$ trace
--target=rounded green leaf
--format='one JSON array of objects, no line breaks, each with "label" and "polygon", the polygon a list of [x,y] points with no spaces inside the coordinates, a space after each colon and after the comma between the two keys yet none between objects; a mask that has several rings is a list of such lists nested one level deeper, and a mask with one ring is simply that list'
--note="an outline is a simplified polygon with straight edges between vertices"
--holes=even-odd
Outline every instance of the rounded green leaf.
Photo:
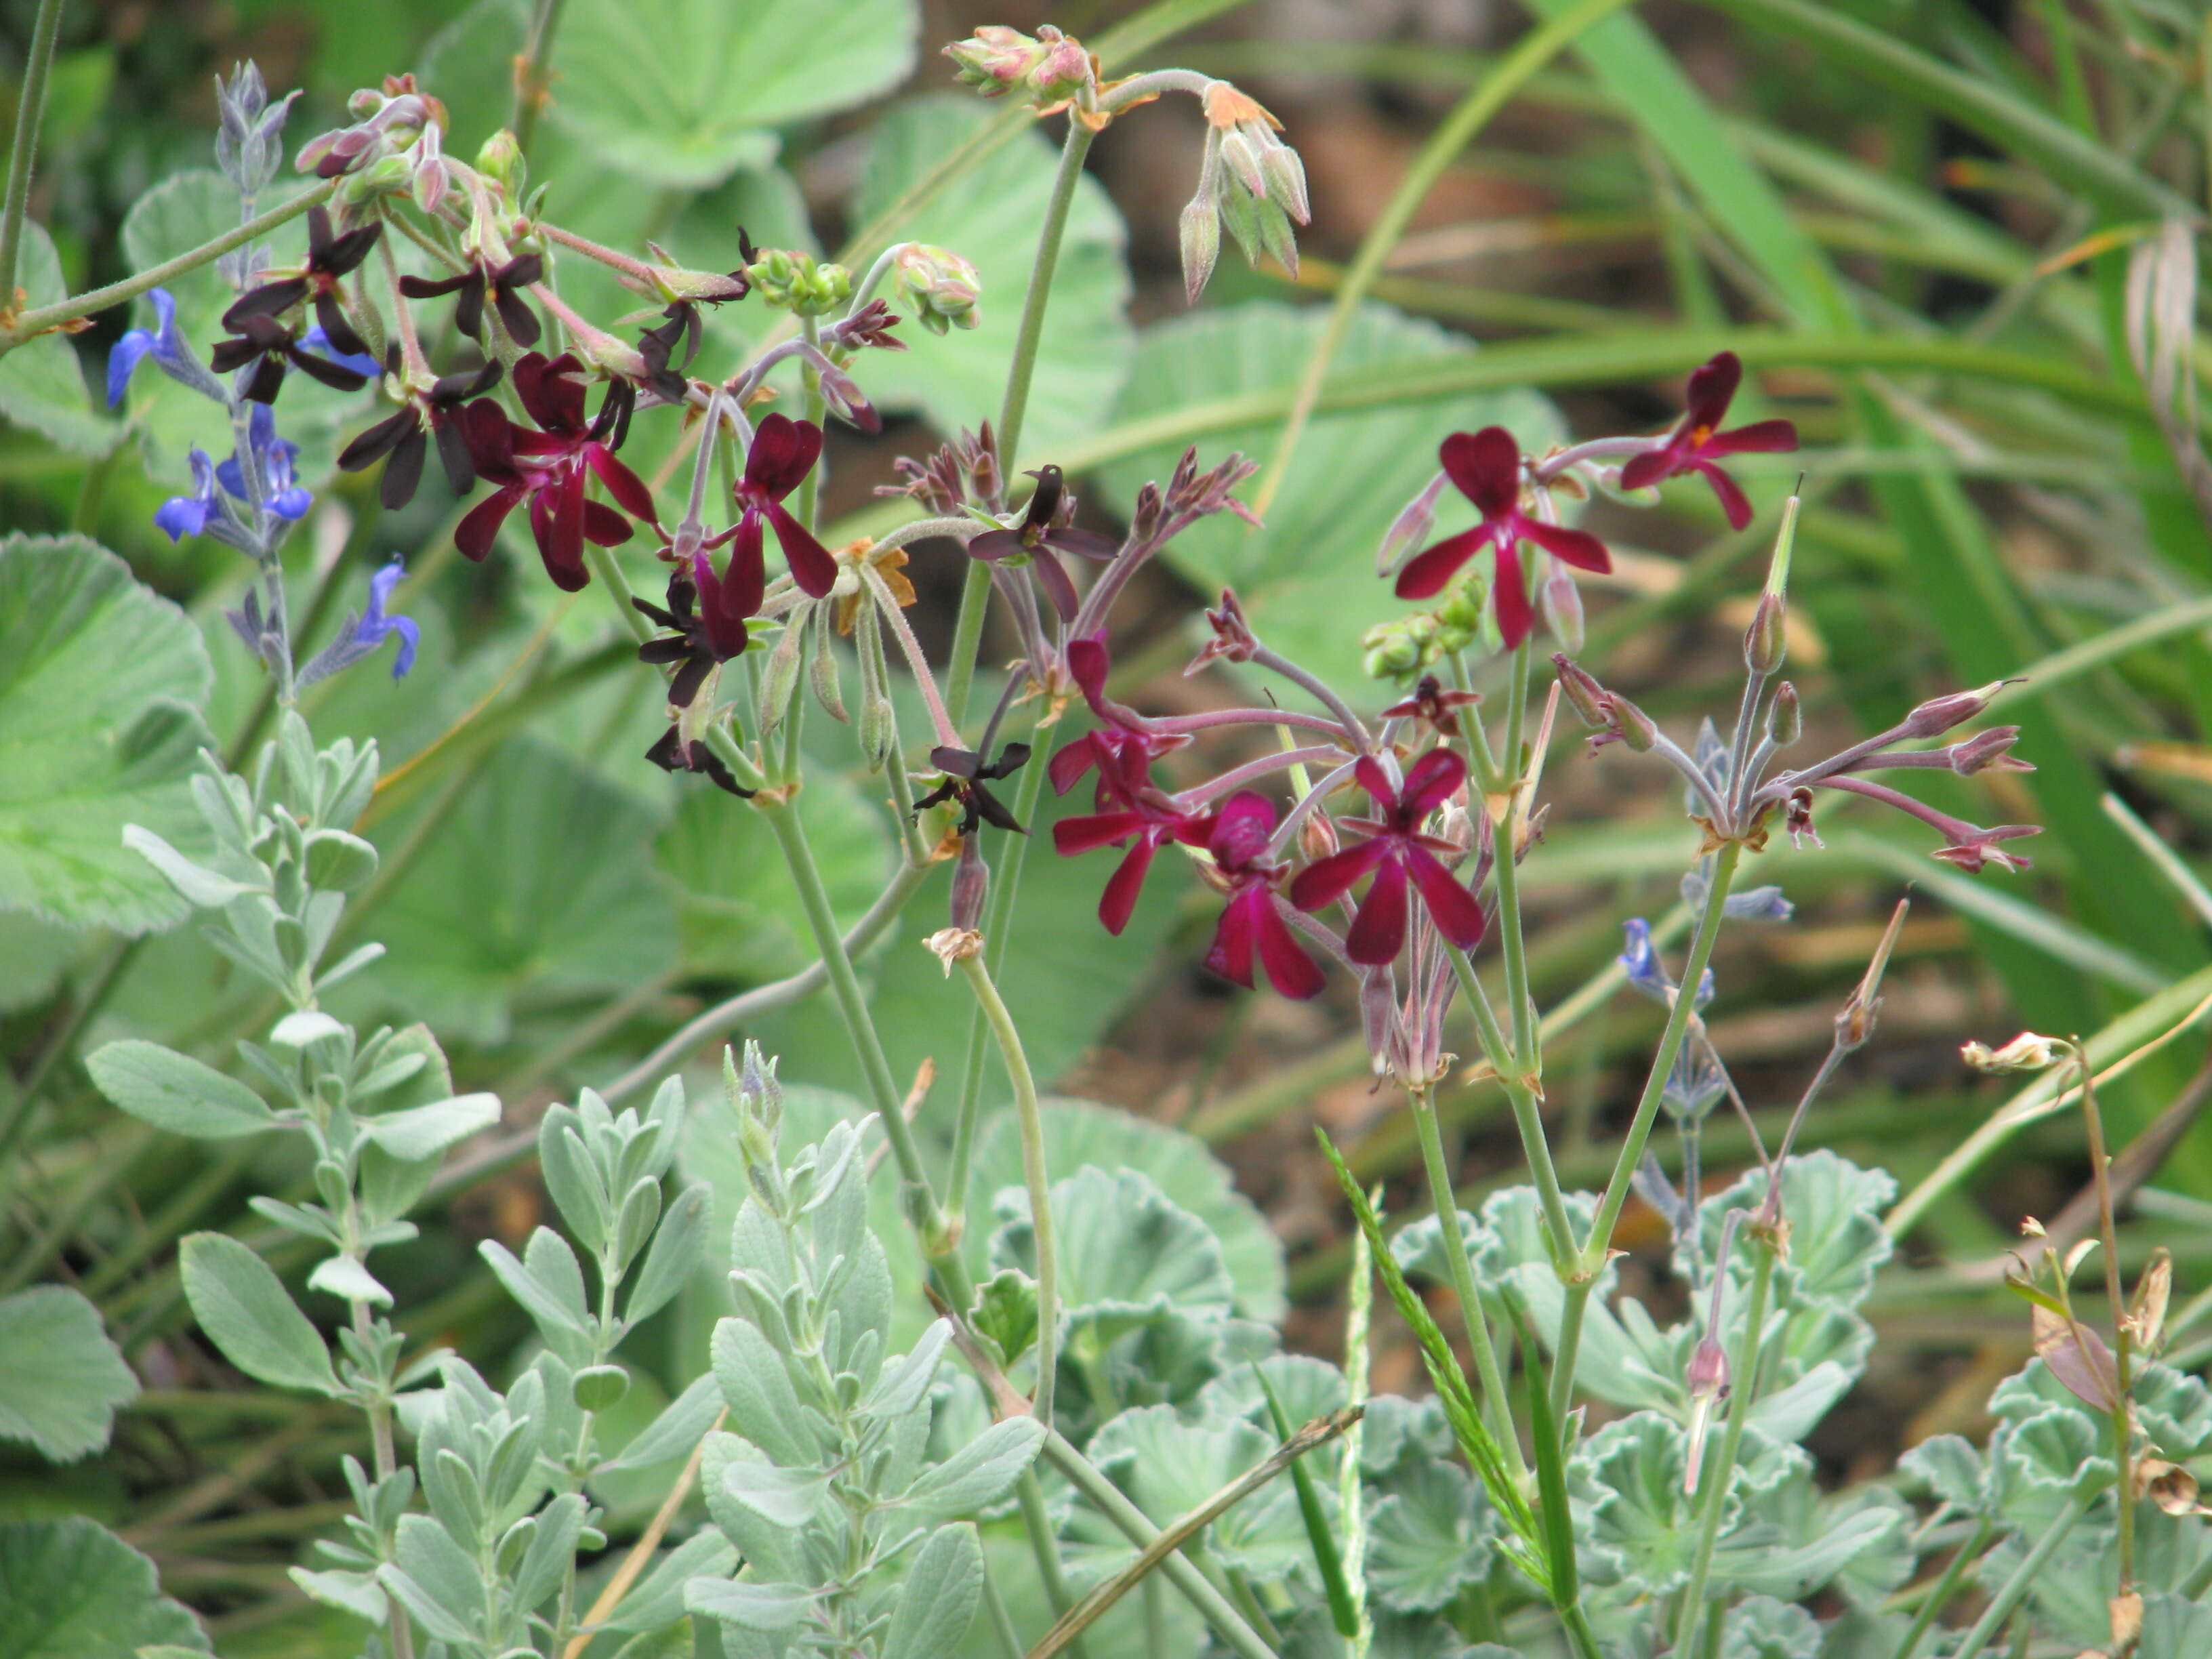
[{"label": "rounded green leaf", "polygon": [[137,1380],[104,1329],[98,1312],[82,1294],[61,1285],[39,1285],[0,1299],[0,1353],[9,1356],[0,1366],[0,1437],[27,1441],[51,1462],[70,1462],[107,1445],[115,1409],[137,1395]]},{"label": "rounded green leaf", "polygon": [[175,1133],[207,1139],[232,1139],[272,1127],[276,1121],[270,1109],[252,1089],[191,1058],[150,1042],[127,1040],[107,1044],[90,1055],[85,1062],[94,1083],[112,1103],[145,1122]]},{"label": "rounded green leaf", "polygon": [[84,537],[34,538],[15,535],[0,542],[0,904],[76,927],[101,926],[135,934],[174,925],[187,907],[161,873],[122,841],[125,825],[143,825],[190,856],[210,843],[187,781],[197,750],[211,741],[198,712],[208,695],[212,672],[198,630],[179,608],[136,581],[122,560]]},{"label": "rounded green leaf", "polygon": [[188,1301],[204,1331],[233,1364],[265,1383],[336,1396],[342,1392],[322,1337],[294,1302],[272,1269],[251,1248],[225,1235],[203,1231],[186,1237],[181,1247],[182,1278]]},{"label": "rounded green leaf", "polygon": [[143,1648],[166,1644],[195,1653],[209,1652],[208,1640],[191,1611],[160,1594],[155,1564],[89,1518],[73,1516],[64,1519],[0,1522],[0,1651],[12,1659],[132,1659]]}]

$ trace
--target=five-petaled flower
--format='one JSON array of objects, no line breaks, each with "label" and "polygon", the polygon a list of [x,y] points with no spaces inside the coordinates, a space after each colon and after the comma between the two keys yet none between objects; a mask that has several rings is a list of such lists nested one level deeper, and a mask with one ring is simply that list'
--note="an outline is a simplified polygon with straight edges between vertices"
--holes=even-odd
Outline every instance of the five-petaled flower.
[{"label": "five-petaled flower", "polygon": [[1428,724],[1447,740],[1461,735],[1460,709],[1481,702],[1480,693],[1444,689],[1433,674],[1421,676],[1412,696],[1382,710],[1385,719],[1418,719]]},{"label": "five-petaled flower", "polygon": [[1069,641],[1065,651],[1066,665],[1100,726],[1054,751],[1047,774],[1055,794],[1064,795],[1095,769],[1100,775],[1096,802],[1097,811],[1122,803],[1115,792],[1119,781],[1133,774],[1142,776],[1152,760],[1191,741],[1188,736],[1149,731],[1128,710],[1106,698],[1104,690],[1111,660],[1103,636],[1088,635]]},{"label": "five-petaled flower", "polygon": [[495,267],[479,260],[465,271],[439,280],[403,275],[398,284],[401,294],[409,298],[428,298],[456,294],[455,324],[459,332],[480,340],[487,298],[509,337],[520,347],[534,347],[542,333],[539,320],[524,292],[544,276],[544,260],[538,253],[521,253]]},{"label": "five-petaled flower", "polygon": [[397,510],[410,502],[419,484],[430,440],[434,438],[447,481],[457,495],[465,495],[476,483],[477,471],[461,417],[465,404],[495,386],[504,371],[495,360],[472,372],[439,377],[426,391],[410,393],[398,410],[357,436],[339,454],[337,465],[347,472],[364,470],[382,457],[386,463],[380,483],[380,500],[386,509]]},{"label": "five-petaled flower", "polygon": [[1345,943],[1351,960],[1366,966],[1392,963],[1403,945],[1409,916],[1408,884],[1417,889],[1431,919],[1445,939],[1462,950],[1473,949],[1486,932],[1482,908],[1473,894],[1457,882],[1438,857],[1459,852],[1449,841],[1424,833],[1421,826],[1429,815],[1463,786],[1467,777],[1466,763],[1451,749],[1431,749],[1407,770],[1402,787],[1394,787],[1379,759],[1363,756],[1354,775],[1377,809],[1376,818],[1340,817],[1337,827],[1363,833],[1364,841],[1316,860],[1293,879],[1290,899],[1300,910],[1315,911],[1340,899],[1359,878],[1372,872],[1374,878],[1358,909]]},{"label": "five-petaled flower", "polygon": [[1204,962],[1207,969],[1247,988],[1253,988],[1255,959],[1279,993],[1295,1000],[1312,998],[1324,988],[1324,975],[1294,936],[1281,911],[1276,890],[1288,867],[1267,857],[1278,816],[1273,804],[1255,791],[1242,789],[1224,803],[1209,822],[1206,846],[1212,860],[1211,878],[1226,892],[1227,902]]},{"label": "five-petaled flower", "polygon": [[313,337],[303,342],[297,323],[287,324],[272,315],[256,314],[241,317],[233,327],[232,336],[216,343],[210,351],[210,366],[219,374],[251,369],[243,394],[248,400],[272,404],[282,389],[288,363],[325,386],[342,392],[357,391],[371,378],[334,357],[323,356],[307,348]]},{"label": "five-petaled flower", "polygon": [[1053,825],[1055,850],[1068,857],[1106,846],[1128,843],[1128,850],[1106,885],[1098,907],[1099,919],[1109,933],[1118,935],[1128,923],[1157,851],[1170,843],[1205,846],[1212,830],[1209,814],[1185,810],[1150,781],[1147,758],[1140,748],[1100,750],[1094,761],[1100,775],[1099,795],[1107,810],[1063,818]]},{"label": "five-petaled flower", "polygon": [[614,453],[629,404],[620,398],[628,386],[611,386],[597,417],[586,422],[581,364],[569,353],[550,360],[534,351],[523,356],[514,368],[514,386],[526,411],[539,424],[538,431],[516,425],[491,398],[478,398],[461,411],[468,448],[477,476],[494,486],[494,493],[464,517],[455,534],[456,545],[467,557],[480,562],[487,557],[508,514],[526,499],[533,537],[549,575],[564,591],[579,591],[590,580],[581,552],[586,540],[607,547],[629,540],[633,528],[617,512],[586,495],[586,471],[595,474],[625,511],[652,524],[657,520],[649,489]]},{"label": "five-petaled flower", "polygon": [[1028,744],[1011,742],[1003,747],[997,760],[986,763],[979,753],[948,745],[932,749],[930,763],[945,775],[941,782],[912,805],[915,815],[933,806],[957,799],[963,811],[957,827],[960,836],[972,835],[982,821],[1015,833],[1027,833],[1011,811],[986,786],[988,782],[1005,780],[1025,763],[1032,751]]},{"label": "five-petaled flower", "polygon": [[647,641],[638,648],[639,659],[657,665],[675,667],[668,694],[668,702],[678,708],[688,708],[718,664],[742,653],[746,643],[744,626],[740,623],[733,642],[719,635],[714,606],[700,606],[700,580],[714,581],[703,555],[696,555],[694,573],[678,568],[670,572],[665,606],[633,595],[632,606],[658,625],[672,632]]},{"label": "five-petaled flower", "polygon": [[760,423],[747,454],[744,472],[733,491],[741,515],[726,536],[732,546],[723,581],[732,611],[739,599],[749,601],[736,614],[742,617],[755,614],[765,588],[764,526],[772,526],[797,586],[811,598],[826,597],[836,580],[836,560],[811,532],[782,506],[782,500],[802,483],[822,453],[823,434],[816,424],[771,413]]},{"label": "five-petaled flower", "polygon": [[1607,550],[1595,536],[1554,524],[1522,508],[1522,459],[1518,444],[1504,428],[1493,426],[1473,434],[1455,433],[1446,438],[1438,449],[1443,471],[1482,515],[1480,526],[1437,542],[1411,559],[1397,578],[1395,592],[1401,599],[1427,599],[1441,592],[1465,563],[1486,548],[1494,555],[1496,573],[1494,592],[1500,635],[1508,648],[1517,647],[1529,633],[1534,620],[1517,550],[1521,541],[1531,542],[1569,565],[1602,574],[1612,568]]},{"label": "five-petaled flower", "polygon": [[1734,480],[1716,464],[1734,454],[1787,453],[1798,447],[1795,424],[1785,419],[1762,420],[1723,433],[1719,428],[1741,380],[1742,365],[1735,353],[1723,351],[1693,372],[1689,380],[1685,418],[1661,446],[1629,459],[1622,467],[1620,482],[1624,489],[1640,489],[1693,470],[1705,477],[1718,497],[1732,529],[1742,530],[1753,517],[1751,504]]},{"label": "five-petaled flower", "polygon": [[1054,553],[1066,553],[1100,562],[1113,558],[1121,544],[1111,537],[1054,523],[1064,497],[1064,483],[1060,467],[1049,465],[1026,474],[1037,481],[1019,526],[983,532],[967,544],[970,556],[992,563],[1010,560],[1030,562],[1062,620],[1073,620],[1079,603],[1071,580]]},{"label": "five-petaled flower", "polygon": [[265,283],[243,294],[222,315],[223,327],[234,333],[244,333],[250,319],[276,319],[307,299],[312,302],[317,321],[331,346],[340,354],[353,355],[366,352],[366,347],[343,312],[342,278],[362,264],[383,233],[382,222],[373,222],[335,234],[327,209],[319,205],[308,210],[308,258],[296,274]]}]

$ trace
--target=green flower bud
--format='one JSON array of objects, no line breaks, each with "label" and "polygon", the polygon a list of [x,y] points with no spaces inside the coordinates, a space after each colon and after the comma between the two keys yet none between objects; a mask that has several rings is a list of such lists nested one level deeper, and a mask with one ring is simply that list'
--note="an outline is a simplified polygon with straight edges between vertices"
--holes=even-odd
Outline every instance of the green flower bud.
[{"label": "green flower bud", "polygon": [[520,204],[527,191],[527,162],[514,133],[503,128],[490,137],[479,149],[475,164],[477,171],[495,183],[509,204]]}]

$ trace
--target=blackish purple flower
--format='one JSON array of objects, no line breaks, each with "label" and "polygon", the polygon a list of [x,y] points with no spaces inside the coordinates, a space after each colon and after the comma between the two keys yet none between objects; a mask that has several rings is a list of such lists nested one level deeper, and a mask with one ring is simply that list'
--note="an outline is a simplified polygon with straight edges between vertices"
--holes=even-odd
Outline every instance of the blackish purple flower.
[{"label": "blackish purple flower", "polygon": [[726,764],[701,739],[686,738],[680,726],[673,725],[646,751],[646,758],[669,772],[687,771],[708,776],[716,786],[741,799],[750,799],[756,792],[741,787]]},{"label": "blackish purple flower", "polygon": [[765,591],[764,528],[772,526],[797,586],[811,598],[824,598],[835,585],[837,569],[832,555],[781,503],[813,468],[822,452],[823,433],[814,423],[771,413],[760,423],[747,454],[744,471],[733,492],[742,514],[730,533],[732,551],[725,580],[737,592]]},{"label": "blackish purple flower", "polygon": [[1255,962],[1280,994],[1296,1000],[1311,999],[1324,988],[1324,975],[1291,931],[1277,891],[1288,868],[1267,856],[1278,816],[1272,803],[1255,791],[1241,790],[1231,797],[1211,819],[1206,846],[1212,859],[1212,878],[1225,890],[1226,903],[1204,962],[1207,969],[1247,988],[1253,988]]},{"label": "blackish purple flower", "polygon": [[743,653],[747,636],[742,623],[732,641],[718,632],[714,605],[701,605],[702,581],[711,585],[714,579],[703,555],[695,555],[693,574],[679,568],[670,572],[665,607],[634,596],[631,603],[641,613],[670,633],[641,645],[638,654],[641,661],[674,668],[667,701],[676,708],[689,708],[708,676],[720,663]]},{"label": "blackish purple flower", "polygon": [[1418,681],[1413,696],[1382,710],[1385,718],[1417,719],[1427,724],[1446,740],[1458,737],[1462,729],[1459,709],[1481,702],[1481,694],[1455,690],[1446,690],[1434,675],[1425,675]]},{"label": "blackish purple flower", "polygon": [[931,764],[945,775],[940,783],[912,805],[915,815],[938,805],[957,800],[963,811],[957,827],[959,834],[970,836],[983,821],[1017,834],[1027,832],[985,785],[1006,779],[1026,762],[1031,752],[1028,744],[1010,742],[1002,748],[997,760],[986,763],[979,753],[947,745],[931,750]]},{"label": "blackish purple flower", "polygon": [[1103,692],[1111,662],[1103,636],[1091,635],[1069,641],[1064,653],[1067,669],[1100,726],[1054,751],[1048,766],[1048,778],[1055,793],[1062,796],[1094,769],[1100,775],[1097,805],[1099,810],[1121,803],[1113,794],[1114,781],[1130,775],[1145,775],[1151,761],[1191,741],[1187,736],[1152,732],[1130,711],[1108,699]]},{"label": "blackish purple flower", "polygon": [[1703,474],[1714,490],[1733,529],[1742,530],[1754,514],[1740,486],[1716,463],[1734,454],[1785,453],[1796,449],[1799,437],[1792,422],[1782,419],[1763,420],[1725,432],[1718,430],[1741,380],[1742,365],[1735,353],[1723,351],[1693,372],[1689,380],[1686,416],[1678,428],[1661,447],[1630,459],[1622,467],[1620,482],[1625,489],[1640,489],[1691,471]]},{"label": "blackish purple flower", "polygon": [[1494,556],[1496,574],[1493,590],[1501,637],[1508,648],[1516,647],[1529,632],[1534,623],[1517,549],[1521,542],[1531,542],[1571,566],[1599,574],[1611,570],[1609,554],[1595,536],[1550,523],[1521,508],[1522,465],[1519,445],[1504,428],[1492,426],[1474,434],[1454,433],[1441,444],[1438,455],[1444,472],[1482,515],[1479,526],[1439,541],[1412,558],[1397,577],[1395,591],[1400,599],[1421,599],[1438,594],[1466,563],[1486,548]]},{"label": "blackish purple flower", "polygon": [[1047,465],[1027,474],[1037,481],[1020,526],[983,532],[968,543],[970,556],[992,563],[1010,561],[1030,563],[1063,621],[1073,620],[1079,603],[1069,576],[1054,555],[1064,553],[1097,562],[1111,560],[1121,544],[1111,537],[1054,523],[1065,495],[1062,473],[1057,465]]},{"label": "blackish purple flower", "polygon": [[372,376],[307,349],[295,323],[289,325],[269,314],[245,315],[233,327],[233,336],[217,343],[210,352],[210,367],[219,374],[251,369],[243,396],[252,401],[272,404],[283,387],[287,363],[324,385],[344,392],[361,389]]},{"label": "blackish purple flower", "polygon": [[335,234],[328,210],[319,205],[308,210],[309,252],[307,261],[296,275],[266,283],[243,294],[222,315],[224,328],[240,334],[249,319],[277,319],[306,300],[311,302],[319,325],[329,342],[340,355],[361,355],[368,349],[344,313],[342,278],[360,265],[380,238],[384,225],[377,221]]},{"label": "blackish purple flower", "polygon": [[542,332],[540,320],[526,298],[526,290],[544,277],[544,260],[538,253],[516,254],[495,268],[480,261],[464,272],[438,280],[404,275],[398,281],[400,294],[410,299],[458,295],[454,314],[456,328],[471,339],[480,340],[487,301],[495,310],[507,333],[516,343],[527,349],[536,344]]},{"label": "blackish purple flower", "polygon": [[581,552],[585,541],[608,547],[629,540],[633,528],[620,513],[586,495],[586,473],[596,475],[626,512],[657,526],[650,490],[613,453],[623,436],[633,388],[611,384],[598,416],[586,422],[582,366],[571,353],[550,360],[535,352],[526,355],[514,368],[514,386],[524,408],[541,430],[514,424],[494,399],[478,398],[462,410],[463,428],[476,475],[494,487],[494,494],[464,517],[454,537],[463,555],[480,562],[487,556],[508,513],[526,500],[534,538],[549,575],[563,591],[578,591],[590,580]]},{"label": "blackish purple flower", "polygon": [[1298,874],[1289,889],[1291,902],[1300,910],[1314,911],[1340,899],[1362,877],[1374,876],[1346,939],[1346,952],[1352,961],[1368,966],[1395,961],[1403,945],[1409,918],[1409,885],[1417,890],[1438,933],[1462,951],[1474,948],[1486,932],[1483,911],[1472,892],[1455,880],[1439,858],[1460,852],[1453,843],[1422,831],[1423,822],[1466,783],[1467,764],[1455,750],[1438,747],[1427,751],[1407,770],[1402,788],[1394,787],[1380,761],[1364,756],[1356,764],[1355,777],[1377,808],[1376,817],[1338,819],[1339,827],[1361,832],[1366,840],[1317,860]]},{"label": "blackish purple flower", "polygon": [[456,374],[438,378],[427,392],[410,395],[399,410],[357,436],[339,454],[337,465],[347,472],[364,470],[381,458],[386,462],[380,484],[380,499],[385,508],[394,511],[409,504],[417,489],[429,446],[434,439],[442,467],[455,495],[465,495],[473,488],[477,475],[462,417],[465,405],[496,386],[503,368],[495,360],[471,374]]}]

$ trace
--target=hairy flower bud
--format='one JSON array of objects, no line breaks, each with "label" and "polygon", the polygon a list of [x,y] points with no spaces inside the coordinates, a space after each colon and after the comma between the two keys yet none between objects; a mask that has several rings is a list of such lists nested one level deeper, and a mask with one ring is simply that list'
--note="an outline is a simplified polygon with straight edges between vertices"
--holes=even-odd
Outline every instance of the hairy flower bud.
[{"label": "hairy flower bud", "polygon": [[2073,1045],[2063,1039],[2023,1031],[1996,1050],[1978,1042],[1963,1044],[1960,1054],[1966,1064],[1977,1071],[1994,1074],[2045,1070],[2074,1053]]},{"label": "hairy flower bud", "polygon": [[1206,288],[1218,262],[1220,243],[1219,216],[1210,190],[1201,187],[1201,191],[1182,208],[1178,222],[1179,253],[1188,303],[1195,304]]},{"label": "hairy flower bud", "polygon": [[2008,752],[2019,737],[2020,728],[2015,726],[1992,728],[1955,744],[1950,751],[1951,769],[1962,775],[1972,775],[1986,769],[2006,771],[2033,771],[2033,764],[2014,757]]},{"label": "hairy flower bud", "polygon": [[903,244],[894,258],[898,290],[925,329],[942,336],[951,325],[970,330],[980,324],[981,280],[972,263],[941,247],[919,243]]},{"label": "hairy flower bud", "polygon": [[989,887],[989,871],[981,849],[981,835],[969,834],[959,836],[959,850],[950,894],[950,922],[953,929],[973,932],[980,927]]},{"label": "hairy flower bud", "polygon": [[850,272],[836,264],[819,264],[805,250],[762,250],[758,258],[745,268],[746,280],[766,304],[792,310],[796,315],[820,317],[839,308],[849,300],[852,289]]},{"label": "hairy flower bud", "polygon": [[1656,725],[1642,710],[1628,700],[1616,694],[1610,694],[1610,701],[1620,740],[1632,752],[1647,752],[1655,745],[1658,735]]},{"label": "hairy flower bud", "polygon": [[1079,42],[1051,25],[1041,26],[1034,38],[1002,24],[980,27],[972,36],[945,46],[943,54],[953,60],[958,80],[988,98],[1020,91],[1039,106],[1057,105],[1081,95],[1094,82],[1092,60]]},{"label": "hairy flower bud", "polygon": [[1799,697],[1792,683],[1784,680],[1778,688],[1768,711],[1767,736],[1778,748],[1785,748],[1796,743],[1802,734],[1802,716]]},{"label": "hairy flower bud", "polygon": [[1583,646],[1584,614],[1579,590],[1565,565],[1554,561],[1540,592],[1540,604],[1548,629],[1569,650],[1579,650]]},{"label": "hairy flower bud", "polygon": [[1979,715],[2003,685],[2013,682],[2001,679],[1972,690],[1957,692],[1928,700],[1912,708],[1900,725],[1899,736],[1911,738],[1935,737]]},{"label": "hairy flower bud", "polygon": [[516,135],[504,127],[493,134],[480,148],[474,163],[477,171],[497,185],[509,204],[520,204],[527,191],[527,163]]},{"label": "hairy flower bud", "polygon": [[1776,592],[1763,592],[1744,640],[1744,659],[1748,669],[1756,675],[1769,675],[1778,671],[1786,658],[1786,600]]},{"label": "hairy flower bud", "polygon": [[1595,730],[1609,729],[1613,723],[1610,696],[1596,680],[1564,653],[1557,653],[1552,657],[1559,685],[1565,697],[1587,727]]},{"label": "hairy flower bud", "polygon": [[1437,507],[1449,478],[1441,470],[1433,476],[1425,488],[1399,511],[1377,549],[1376,575],[1391,576],[1409,552],[1430,540],[1435,524]]},{"label": "hairy flower bud", "polygon": [[858,732],[866,769],[872,774],[880,771],[888,761],[897,738],[895,710],[888,697],[879,691],[872,690],[864,697],[858,720]]}]

